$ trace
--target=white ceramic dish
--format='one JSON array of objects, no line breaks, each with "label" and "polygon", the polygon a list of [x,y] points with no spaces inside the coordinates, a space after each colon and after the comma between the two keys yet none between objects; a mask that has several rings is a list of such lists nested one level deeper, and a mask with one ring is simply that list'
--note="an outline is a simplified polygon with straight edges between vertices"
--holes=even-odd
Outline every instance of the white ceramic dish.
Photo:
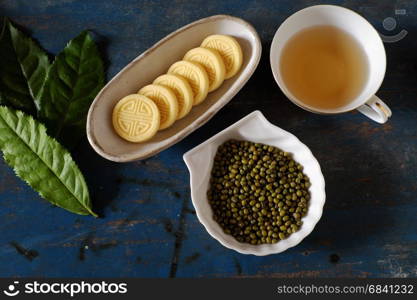
[{"label": "white ceramic dish", "polygon": [[[189,170],[192,201],[198,218],[210,235],[220,242],[224,246],[244,254],[251,254],[260,256],[278,253],[282,252],[298,244],[312,231],[322,214],[323,206],[325,202],[325,182],[319,164],[307,146],[290,133],[270,123],[259,110],[253,112],[196,147],[184,154],[183,158]],[[311,184],[310,191],[311,197],[307,215],[302,219],[303,223],[299,231],[290,235],[287,239],[282,240],[275,244],[253,245],[238,242],[230,235],[225,234],[221,228],[212,218],[212,211],[207,199],[206,193],[208,189],[213,160],[218,146],[229,139],[247,140],[275,146],[293,154],[294,159],[304,166],[304,173],[310,178]]]},{"label": "white ceramic dish", "polygon": [[[220,110],[243,86],[255,71],[260,59],[262,46],[257,32],[250,24],[239,18],[225,15],[217,15],[196,21],[179,29],[167,36],[136,58],[117,74],[99,93],[90,107],[87,120],[87,134],[89,142],[96,152],[107,159],[118,162],[126,162],[150,157],[178,142],[204,124]],[[243,66],[236,76],[224,81],[220,88],[209,94],[206,100],[198,106],[193,107],[190,113],[184,118],[178,121],[168,129],[160,131],[150,141],[143,143],[131,143],[124,140],[115,133],[111,120],[112,110],[117,101],[128,94],[136,93],[142,86],[152,83],[155,78],[165,73],[171,64],[181,59],[187,51],[200,45],[204,38],[212,34],[223,34],[235,36],[242,48],[243,54]]]}]

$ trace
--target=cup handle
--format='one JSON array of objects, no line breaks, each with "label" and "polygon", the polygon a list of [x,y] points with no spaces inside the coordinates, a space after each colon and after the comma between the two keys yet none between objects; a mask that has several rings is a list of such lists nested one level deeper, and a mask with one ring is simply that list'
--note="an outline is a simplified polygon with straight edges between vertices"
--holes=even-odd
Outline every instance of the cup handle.
[{"label": "cup handle", "polygon": [[391,110],[380,98],[375,95],[373,95],[365,104],[357,108],[357,110],[369,118],[376,122],[381,124],[385,123],[392,114]]}]

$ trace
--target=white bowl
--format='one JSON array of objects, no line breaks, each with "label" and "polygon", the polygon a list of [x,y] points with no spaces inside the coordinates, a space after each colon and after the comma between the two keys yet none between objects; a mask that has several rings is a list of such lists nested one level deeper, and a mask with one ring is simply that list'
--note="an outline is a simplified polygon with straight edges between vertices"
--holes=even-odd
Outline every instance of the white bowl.
[{"label": "white bowl", "polygon": [[[256,30],[248,23],[240,18],[224,15],[217,15],[193,22],[175,31],[164,38],[136,58],[118,73],[99,93],[90,107],[87,119],[87,136],[91,145],[96,152],[107,159],[118,162],[126,162],[150,157],[180,141],[195,130],[206,123],[210,119],[241,89],[254,72],[260,60],[262,46]],[[204,102],[192,108],[191,112],[184,118],[174,123],[170,128],[160,131],[149,141],[142,143],[131,143],[118,136],[113,129],[111,118],[113,108],[118,101],[125,96],[137,92],[140,88],[153,82],[156,77],[165,73],[173,62],[181,60],[187,51],[200,45],[204,38],[213,34],[222,34],[231,35],[237,39],[242,48],[243,56],[243,62],[240,71],[233,77],[225,81],[216,91],[209,93]]]},{"label": "white bowl", "polygon": [[[300,140],[290,133],[270,123],[260,111],[255,111],[240,120],[191,150],[184,154],[183,158],[189,170],[192,202],[195,208],[198,219],[204,226],[210,235],[220,242],[224,246],[244,254],[251,254],[260,256],[278,253],[282,252],[298,244],[312,231],[322,214],[323,206],[325,202],[325,182],[319,164],[307,146],[303,144]],[[207,199],[207,193],[213,162],[218,146],[230,139],[244,140],[271,145],[293,154],[293,158],[304,167],[304,172],[310,179],[311,183],[310,190],[311,198],[306,216],[302,218],[303,224],[299,231],[292,234],[286,239],[274,244],[252,245],[238,242],[233,236],[224,233],[220,226],[212,219],[212,210]]]}]

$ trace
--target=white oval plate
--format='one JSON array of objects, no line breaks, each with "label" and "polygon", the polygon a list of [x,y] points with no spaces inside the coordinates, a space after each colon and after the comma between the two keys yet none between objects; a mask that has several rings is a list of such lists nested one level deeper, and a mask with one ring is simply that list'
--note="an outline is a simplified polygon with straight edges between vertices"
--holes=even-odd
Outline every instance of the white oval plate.
[{"label": "white oval plate", "polygon": [[[325,199],[325,182],[319,164],[307,146],[303,144],[300,140],[290,133],[270,123],[260,111],[255,111],[240,120],[191,150],[184,154],[183,158],[190,172],[190,183],[192,202],[196,210],[197,217],[211,236],[217,240],[224,246],[244,254],[251,254],[260,256],[278,253],[282,252],[300,243],[306,236],[310,234],[321,217]],[[252,245],[239,242],[230,235],[224,233],[220,226],[212,219],[212,210],[208,202],[206,194],[208,189],[214,157],[217,151],[218,146],[230,139],[244,140],[271,145],[293,154],[293,158],[304,167],[303,172],[309,177],[311,182],[310,191],[311,197],[307,214],[302,220],[303,224],[299,231],[292,234],[286,239],[274,244]]]},{"label": "white oval plate", "polygon": [[[196,21],[181,28],[167,36],[136,58],[118,73],[100,92],[96,97],[89,110],[87,121],[87,136],[91,145],[97,153],[107,159],[118,162],[125,162],[147,158],[154,155],[180,141],[195,130],[204,124],[218,112],[244,85],[254,72],[260,60],[262,46],[256,30],[248,23],[240,18],[224,15],[216,15]],[[209,94],[206,100],[198,106],[193,107],[190,113],[184,118],[174,123],[170,128],[160,131],[150,140],[144,143],[131,143],[120,138],[114,131],[111,120],[112,111],[114,106],[122,97],[136,92],[142,87],[153,82],[156,77],[165,73],[171,64],[181,59],[187,51],[200,45],[204,38],[213,34],[224,34],[234,36],[242,47],[243,55],[243,66],[236,76],[224,81],[220,88]]]}]

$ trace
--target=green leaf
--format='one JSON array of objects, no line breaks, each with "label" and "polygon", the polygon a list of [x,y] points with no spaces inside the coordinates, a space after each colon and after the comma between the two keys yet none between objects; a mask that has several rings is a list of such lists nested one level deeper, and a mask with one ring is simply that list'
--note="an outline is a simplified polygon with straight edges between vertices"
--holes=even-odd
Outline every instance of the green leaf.
[{"label": "green leaf", "polygon": [[2,60],[0,67],[0,104],[11,106],[17,109],[20,109],[32,114],[36,113],[34,108],[39,106],[40,97],[45,80],[50,64],[46,53],[31,39],[18,30],[4,17],[1,41],[0,39],[0,56]]},{"label": "green leaf", "polygon": [[48,129],[48,133],[69,147],[74,146],[85,133],[85,126],[87,113],[91,103],[104,84],[104,72],[103,63],[97,48],[89,32],[85,31],[69,42],[65,48],[56,58],[51,67],[47,77],[40,104],[40,117],[45,123]]},{"label": "green leaf", "polygon": [[1,27],[0,32],[0,43],[2,39],[5,31],[6,25],[6,19],[7,21],[6,17],[1,17],[0,20]]},{"label": "green leaf", "polygon": [[0,106],[0,148],[3,152],[5,160],[14,170],[18,177],[25,181],[44,198],[54,204],[71,212],[83,215],[92,214],[90,215],[97,216],[92,210],[89,195],[88,188],[82,174],[73,160],[69,152],[64,148],[55,140],[46,134],[46,129],[42,124],[20,111],[16,111],[10,108],[4,106]]}]

